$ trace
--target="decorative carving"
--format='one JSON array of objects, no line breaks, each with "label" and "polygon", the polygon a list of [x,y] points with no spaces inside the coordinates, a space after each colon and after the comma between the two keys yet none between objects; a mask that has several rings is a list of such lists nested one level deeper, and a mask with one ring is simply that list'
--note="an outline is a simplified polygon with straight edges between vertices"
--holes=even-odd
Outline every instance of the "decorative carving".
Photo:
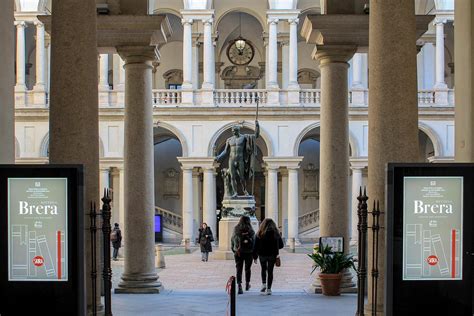
[{"label": "decorative carving", "polygon": [[251,66],[228,66],[222,71],[221,78],[225,83],[225,89],[242,89],[246,86],[252,86],[256,87],[258,82],[262,77],[261,71],[259,67]]},{"label": "decorative carving", "polygon": [[300,69],[298,72],[298,82],[300,85],[303,84],[309,84],[313,87],[311,88],[316,88],[316,84],[317,80],[320,76],[320,75],[317,71],[310,69]]},{"label": "decorative carving", "polygon": [[314,164],[310,163],[307,167],[303,169],[303,187],[302,198],[305,199],[310,198],[314,198],[319,199],[319,169],[316,168]]},{"label": "decorative carving", "polygon": [[167,87],[170,85],[179,85],[183,83],[183,73],[181,69],[171,69],[163,74],[163,78],[165,79],[166,87]]},{"label": "decorative carving", "polygon": [[179,172],[173,168],[168,168],[164,173],[165,178],[164,189],[163,199],[167,199],[171,198],[178,199],[180,198],[179,191]]}]

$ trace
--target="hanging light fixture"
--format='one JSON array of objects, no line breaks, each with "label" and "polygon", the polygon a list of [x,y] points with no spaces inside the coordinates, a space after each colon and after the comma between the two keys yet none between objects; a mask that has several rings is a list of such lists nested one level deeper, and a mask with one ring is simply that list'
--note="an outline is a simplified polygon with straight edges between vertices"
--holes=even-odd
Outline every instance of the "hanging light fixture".
[{"label": "hanging light fixture", "polygon": [[240,11],[239,16],[239,36],[235,41],[236,48],[238,49],[240,53],[242,53],[246,45],[246,41],[245,40],[241,35],[241,15],[242,13]]}]

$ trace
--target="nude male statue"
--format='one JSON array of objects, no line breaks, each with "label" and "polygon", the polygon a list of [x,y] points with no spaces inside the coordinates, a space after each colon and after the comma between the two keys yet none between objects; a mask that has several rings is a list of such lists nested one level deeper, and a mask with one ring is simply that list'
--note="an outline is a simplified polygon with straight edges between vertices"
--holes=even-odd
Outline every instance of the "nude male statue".
[{"label": "nude male statue", "polygon": [[215,158],[218,162],[222,161],[226,156],[229,156],[228,165],[228,171],[230,175],[230,181],[231,187],[229,191],[233,195],[230,197],[236,197],[239,193],[237,183],[239,183],[241,190],[245,196],[249,195],[246,185],[246,182],[254,173],[252,160],[255,159],[256,154],[255,149],[255,141],[259,136],[260,130],[258,121],[256,121],[255,135],[244,134],[240,134],[240,126],[235,124],[232,128],[233,136],[227,139],[224,150]]}]

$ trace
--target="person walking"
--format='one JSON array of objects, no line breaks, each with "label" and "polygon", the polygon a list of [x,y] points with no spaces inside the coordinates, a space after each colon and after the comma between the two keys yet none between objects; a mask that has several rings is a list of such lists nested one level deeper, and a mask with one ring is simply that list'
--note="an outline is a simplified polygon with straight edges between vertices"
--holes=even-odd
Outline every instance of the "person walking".
[{"label": "person walking", "polygon": [[113,251],[113,260],[115,261],[119,260],[117,259],[119,250],[121,248],[122,234],[118,223],[116,223],[115,222],[114,227],[110,235],[110,239],[112,243]]},{"label": "person walking", "polygon": [[238,294],[243,294],[242,283],[242,275],[244,264],[245,266],[245,277],[246,283],[245,290],[247,291],[250,289],[251,271],[255,238],[255,233],[251,225],[250,217],[246,216],[241,216],[239,223],[235,226],[231,241],[231,247],[233,252],[236,265],[236,269],[238,289]]},{"label": "person walking", "polygon": [[271,295],[271,289],[273,281],[273,272],[275,264],[279,255],[279,249],[283,249],[284,245],[280,233],[274,221],[269,218],[265,218],[260,225],[255,241],[255,245],[253,258],[255,259],[259,258],[261,267],[261,273],[262,283],[261,292],[265,295]]},{"label": "person walking", "polygon": [[203,262],[207,262],[208,260],[209,252],[212,252],[212,246],[211,242],[215,241],[214,240],[212,232],[210,227],[208,227],[206,223],[202,223],[200,229],[199,227],[199,232],[198,243],[199,241],[202,256],[202,260]]}]

